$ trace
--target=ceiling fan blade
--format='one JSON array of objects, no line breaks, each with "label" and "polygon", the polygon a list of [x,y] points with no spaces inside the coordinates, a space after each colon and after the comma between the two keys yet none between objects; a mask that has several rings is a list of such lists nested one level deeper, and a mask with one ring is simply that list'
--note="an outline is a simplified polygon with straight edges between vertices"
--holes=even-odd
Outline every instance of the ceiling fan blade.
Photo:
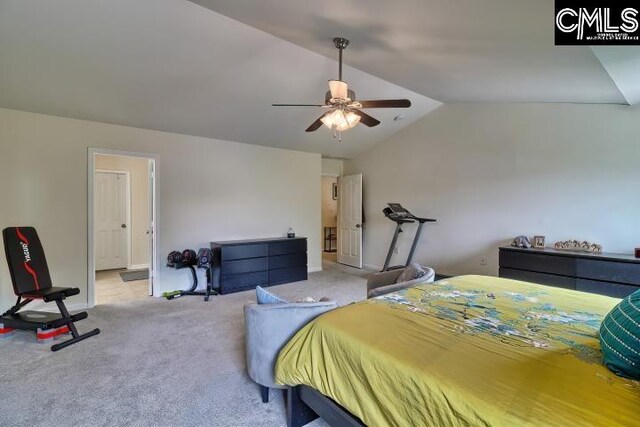
[{"label": "ceiling fan blade", "polygon": [[385,100],[357,100],[363,106],[360,108],[409,108],[411,105],[411,101],[407,99],[389,99]]},{"label": "ceiling fan blade", "polygon": [[272,106],[281,107],[306,107],[304,106],[311,107],[323,107],[326,105],[322,104],[272,104]]},{"label": "ceiling fan blade", "polygon": [[328,112],[321,116],[308,127],[305,131],[307,132],[311,132],[315,131],[321,127],[323,123],[322,123],[321,119],[325,117],[324,116],[328,114]]},{"label": "ceiling fan blade", "polygon": [[360,123],[361,123],[369,127],[373,127],[376,126],[381,123],[380,121],[369,115],[361,111],[357,110],[353,110],[353,111],[356,115],[360,116]]}]

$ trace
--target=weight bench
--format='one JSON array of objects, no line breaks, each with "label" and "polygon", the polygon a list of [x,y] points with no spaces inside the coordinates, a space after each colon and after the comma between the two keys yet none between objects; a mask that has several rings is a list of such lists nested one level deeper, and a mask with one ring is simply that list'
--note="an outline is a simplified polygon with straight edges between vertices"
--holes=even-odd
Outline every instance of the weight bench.
[{"label": "weight bench", "polygon": [[[70,315],[63,301],[67,297],[79,294],[79,288],[61,287],[53,287],[42,245],[36,231],[33,227],[11,227],[3,229],[3,237],[5,252],[8,263],[14,291],[18,298],[16,304],[0,316],[0,333],[8,333],[15,329],[36,330],[38,339],[47,339],[60,334],[70,332],[73,337],[67,340],[53,345],[50,350],[56,351],[95,335],[101,331],[97,328],[84,334],[79,334],[75,326],[74,322],[87,318],[87,312],[82,312]],[[47,302],[55,302],[61,314],[33,311],[19,311],[31,301],[38,299]]]}]

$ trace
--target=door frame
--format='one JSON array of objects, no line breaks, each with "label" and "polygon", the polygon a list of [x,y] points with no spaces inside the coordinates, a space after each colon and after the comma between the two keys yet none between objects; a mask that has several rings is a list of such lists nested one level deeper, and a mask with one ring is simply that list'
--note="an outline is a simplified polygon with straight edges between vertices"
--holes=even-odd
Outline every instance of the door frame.
[{"label": "door frame", "polygon": [[158,214],[159,198],[159,155],[154,153],[133,152],[127,151],[89,147],[87,153],[87,215],[87,257],[87,305],[90,309],[96,305],[95,267],[95,239],[94,230],[95,226],[94,209],[95,198],[94,193],[94,187],[95,159],[96,155],[106,155],[144,158],[150,160],[153,165],[151,176],[151,213],[153,220],[150,224],[152,250],[150,254],[150,279],[150,295],[154,294],[156,289],[160,289],[158,272],[159,264],[158,252],[159,240],[159,229],[160,219]]},{"label": "door frame", "polygon": [[[125,221],[127,225],[126,234],[126,251],[127,269],[131,269],[132,264],[131,261],[131,247],[132,243],[131,234],[132,225],[131,220],[131,207],[132,203],[131,196],[131,188],[130,171],[124,171],[101,169],[94,168],[94,178],[96,173],[103,173],[124,175],[126,180],[125,203],[126,204],[125,211]],[[95,226],[95,217],[94,219],[94,228]]]}]

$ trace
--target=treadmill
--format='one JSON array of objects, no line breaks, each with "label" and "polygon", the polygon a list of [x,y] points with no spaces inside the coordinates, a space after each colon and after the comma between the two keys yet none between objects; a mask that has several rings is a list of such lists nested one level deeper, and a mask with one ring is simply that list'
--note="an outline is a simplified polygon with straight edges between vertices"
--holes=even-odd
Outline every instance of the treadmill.
[{"label": "treadmill", "polygon": [[[386,217],[396,223],[396,227],[393,238],[386,257],[383,269],[380,271],[386,271],[403,268],[407,266],[412,262],[416,248],[421,236],[423,225],[428,222],[436,222],[435,219],[424,218],[418,217],[409,212],[406,208],[402,207],[400,203],[388,203],[388,207],[384,208],[383,212]],[[414,239],[405,265],[389,266],[394,249],[396,245],[399,234],[403,232],[402,227],[405,224],[416,223],[417,221],[418,225]]]}]

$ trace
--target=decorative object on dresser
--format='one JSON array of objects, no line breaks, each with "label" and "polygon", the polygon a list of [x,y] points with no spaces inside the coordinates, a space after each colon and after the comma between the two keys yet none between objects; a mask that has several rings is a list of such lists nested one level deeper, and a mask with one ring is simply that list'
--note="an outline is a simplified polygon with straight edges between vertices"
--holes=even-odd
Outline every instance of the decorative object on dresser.
[{"label": "decorative object on dresser", "polygon": [[559,250],[563,250],[580,251],[598,253],[602,253],[602,245],[595,243],[591,243],[587,241],[580,242],[577,240],[567,240],[565,241],[559,241],[555,243],[554,248]]},{"label": "decorative object on dresser", "polygon": [[606,253],[599,254],[581,251],[558,250],[550,248],[542,249],[526,249],[507,246],[499,248],[499,276],[519,280],[587,292],[606,295],[619,298],[625,297],[640,289],[640,260],[631,255]]},{"label": "decorative object on dresser", "polygon": [[520,235],[514,239],[511,245],[512,247],[530,248],[531,246],[530,238],[524,235]]},{"label": "decorative object on dresser", "polygon": [[307,241],[305,237],[297,237],[293,238],[274,238],[211,242],[213,257],[212,273],[214,286],[219,287],[219,292],[222,294],[253,289],[258,285],[262,287],[298,281],[307,280]]},{"label": "decorative object on dresser", "polygon": [[543,249],[545,246],[545,236],[534,236],[533,241],[533,247],[537,249]]}]

